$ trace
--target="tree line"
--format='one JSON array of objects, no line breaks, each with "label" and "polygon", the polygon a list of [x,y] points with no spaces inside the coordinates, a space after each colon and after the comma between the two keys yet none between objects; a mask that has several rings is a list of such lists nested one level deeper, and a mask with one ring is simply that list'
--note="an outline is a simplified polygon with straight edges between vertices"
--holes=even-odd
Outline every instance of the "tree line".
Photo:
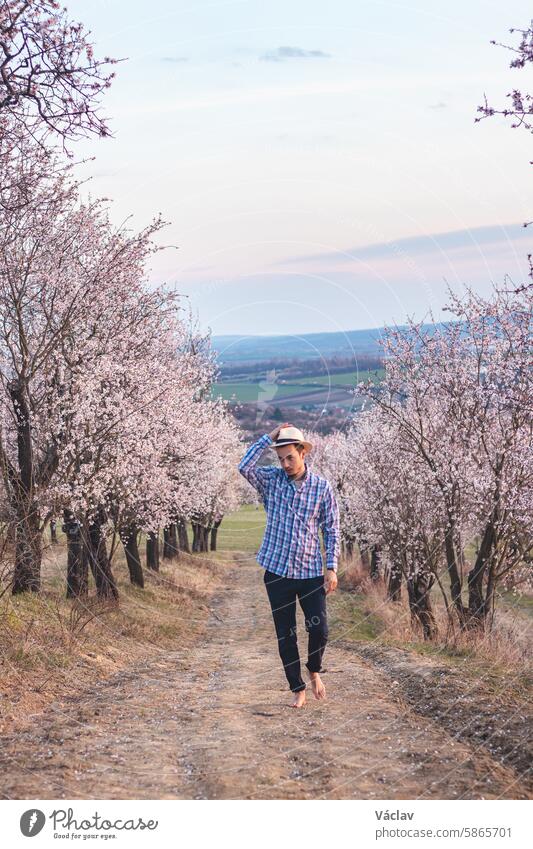
[{"label": "tree line", "polygon": [[0,544],[9,564],[8,583],[13,594],[40,590],[44,535],[47,528],[57,537],[58,522],[66,534],[68,550],[66,594],[74,598],[86,596],[91,573],[99,597],[117,599],[118,591],[111,563],[116,545],[122,543],[132,584],[145,585],[138,543],[142,532],[146,535],[146,565],[158,570],[160,537],[163,533],[163,556],[171,557],[188,546],[185,525],[190,520],[194,530],[193,551],[206,551],[208,530],[212,530],[212,545],[223,515],[240,497],[235,469],[240,452],[238,428],[224,401],[210,397],[218,369],[209,334],[201,334],[177,292],[148,283],[148,262],[160,248],[156,242],[165,224],[158,216],[141,230],[112,224],[108,200],[88,197],[76,175],[72,146],[79,137],[111,134],[99,113],[99,98],[112,82],[114,58],[97,59],[82,25],[74,22],[55,0],[0,2],[3,59],[0,86]]},{"label": "tree line", "polygon": [[[386,375],[381,382],[362,381],[356,389],[367,398],[367,408],[358,415],[347,432],[315,437],[318,446],[313,462],[334,482],[341,507],[343,535],[348,554],[356,543],[369,554],[371,578],[385,577],[390,601],[399,601],[402,585],[406,587],[413,624],[430,640],[438,635],[431,590],[434,586],[442,597],[450,625],[464,631],[492,626],[497,592],[503,581],[530,590],[533,584],[533,366],[531,357],[533,333],[533,287],[496,288],[487,300],[468,289],[463,297],[450,293],[446,309],[457,317],[438,332],[429,334],[414,320],[404,329],[389,329],[382,338]],[[467,555],[469,544],[476,553]]]}]

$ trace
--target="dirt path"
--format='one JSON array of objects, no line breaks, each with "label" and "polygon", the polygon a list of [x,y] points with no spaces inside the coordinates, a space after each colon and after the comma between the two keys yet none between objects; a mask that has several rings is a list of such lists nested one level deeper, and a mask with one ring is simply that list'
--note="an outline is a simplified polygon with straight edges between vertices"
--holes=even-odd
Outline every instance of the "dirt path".
[{"label": "dirt path", "polygon": [[[324,660],[327,702],[315,702],[309,689],[307,707],[302,711],[291,710],[289,693],[277,650],[272,620],[260,569],[252,556],[241,555],[238,567],[228,567],[227,588],[214,599],[205,641],[186,656],[179,650],[119,674],[95,687],[91,693],[75,693],[63,706],[50,709],[36,719],[36,730],[4,738],[0,758],[0,795],[4,798],[57,798],[304,799],[523,798],[517,771],[499,764],[486,751],[458,741],[432,719],[420,716],[393,690],[389,677],[348,647],[330,640]],[[299,610],[298,626],[300,646],[304,641],[303,617]]]}]

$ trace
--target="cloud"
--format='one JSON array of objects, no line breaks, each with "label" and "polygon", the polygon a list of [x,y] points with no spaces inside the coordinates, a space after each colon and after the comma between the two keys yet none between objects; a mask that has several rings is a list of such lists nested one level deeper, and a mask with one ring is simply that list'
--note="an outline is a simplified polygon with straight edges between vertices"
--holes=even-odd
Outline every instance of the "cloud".
[{"label": "cloud", "polygon": [[447,108],[447,104],[443,102],[437,102],[439,103],[431,104],[427,107],[431,109],[436,109]]},{"label": "cloud", "polygon": [[176,63],[186,62],[189,61],[189,57],[183,56],[166,56],[161,58],[163,62]]},{"label": "cloud", "polygon": [[310,261],[328,262],[358,259],[364,260],[369,259],[390,258],[396,254],[418,255],[434,253],[444,253],[465,248],[473,248],[501,243],[510,244],[516,241],[531,241],[531,232],[520,223],[504,225],[488,225],[458,230],[412,236],[335,251],[303,255],[278,262],[274,265],[282,265]]},{"label": "cloud", "polygon": [[330,54],[326,53],[321,50],[306,50],[298,47],[282,46],[262,54],[259,58],[263,61],[270,61],[279,62],[291,59],[322,58],[330,58]]}]

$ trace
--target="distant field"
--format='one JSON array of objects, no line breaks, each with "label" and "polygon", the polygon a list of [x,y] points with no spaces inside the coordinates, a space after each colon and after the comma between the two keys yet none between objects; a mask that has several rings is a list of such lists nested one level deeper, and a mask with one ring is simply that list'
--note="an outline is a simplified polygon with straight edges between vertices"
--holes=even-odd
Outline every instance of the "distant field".
[{"label": "distant field", "polygon": [[374,371],[362,370],[336,374],[302,378],[288,383],[270,383],[265,380],[258,383],[239,382],[223,383],[216,383],[213,388],[213,395],[220,395],[226,400],[231,400],[234,395],[238,402],[274,402],[284,399],[289,399],[293,396],[303,402],[303,395],[309,392],[309,399],[311,403],[315,400],[313,390],[316,389],[316,403],[325,403],[328,399],[324,397],[324,391],[321,387],[327,390],[336,388],[346,390],[355,387],[357,383],[369,379],[382,379],[385,372],[381,369]]},{"label": "distant field", "polygon": [[378,369],[374,370],[364,370],[335,374],[301,378],[297,382],[302,385],[311,384],[315,384],[337,386],[354,386],[359,382],[367,380],[369,378],[382,380],[385,373],[383,369]]},{"label": "distant field", "polygon": [[265,381],[258,383],[215,383],[213,395],[219,395],[228,401],[234,394],[237,400],[244,402],[260,401],[268,401],[290,396],[301,393],[302,390],[310,392],[313,390],[309,386],[298,384],[272,384]]},{"label": "distant field", "polygon": [[238,401],[247,402],[258,401],[258,396],[259,388],[258,384],[240,383],[216,383],[213,387],[213,396],[220,396],[226,400],[233,400],[234,395]]}]

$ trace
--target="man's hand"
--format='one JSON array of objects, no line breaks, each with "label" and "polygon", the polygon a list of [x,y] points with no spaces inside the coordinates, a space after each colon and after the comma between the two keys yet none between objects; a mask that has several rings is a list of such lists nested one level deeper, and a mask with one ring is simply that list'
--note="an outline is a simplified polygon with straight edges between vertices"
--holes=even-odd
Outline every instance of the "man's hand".
[{"label": "man's hand", "polygon": [[284,424],[280,425],[276,428],[270,433],[270,436],[273,441],[276,441],[278,437],[279,433],[281,429],[288,426],[292,426],[292,423],[282,423]]},{"label": "man's hand", "polygon": [[337,587],[338,581],[336,571],[333,569],[327,569],[326,573],[326,577],[325,584],[326,595],[334,591]]}]

